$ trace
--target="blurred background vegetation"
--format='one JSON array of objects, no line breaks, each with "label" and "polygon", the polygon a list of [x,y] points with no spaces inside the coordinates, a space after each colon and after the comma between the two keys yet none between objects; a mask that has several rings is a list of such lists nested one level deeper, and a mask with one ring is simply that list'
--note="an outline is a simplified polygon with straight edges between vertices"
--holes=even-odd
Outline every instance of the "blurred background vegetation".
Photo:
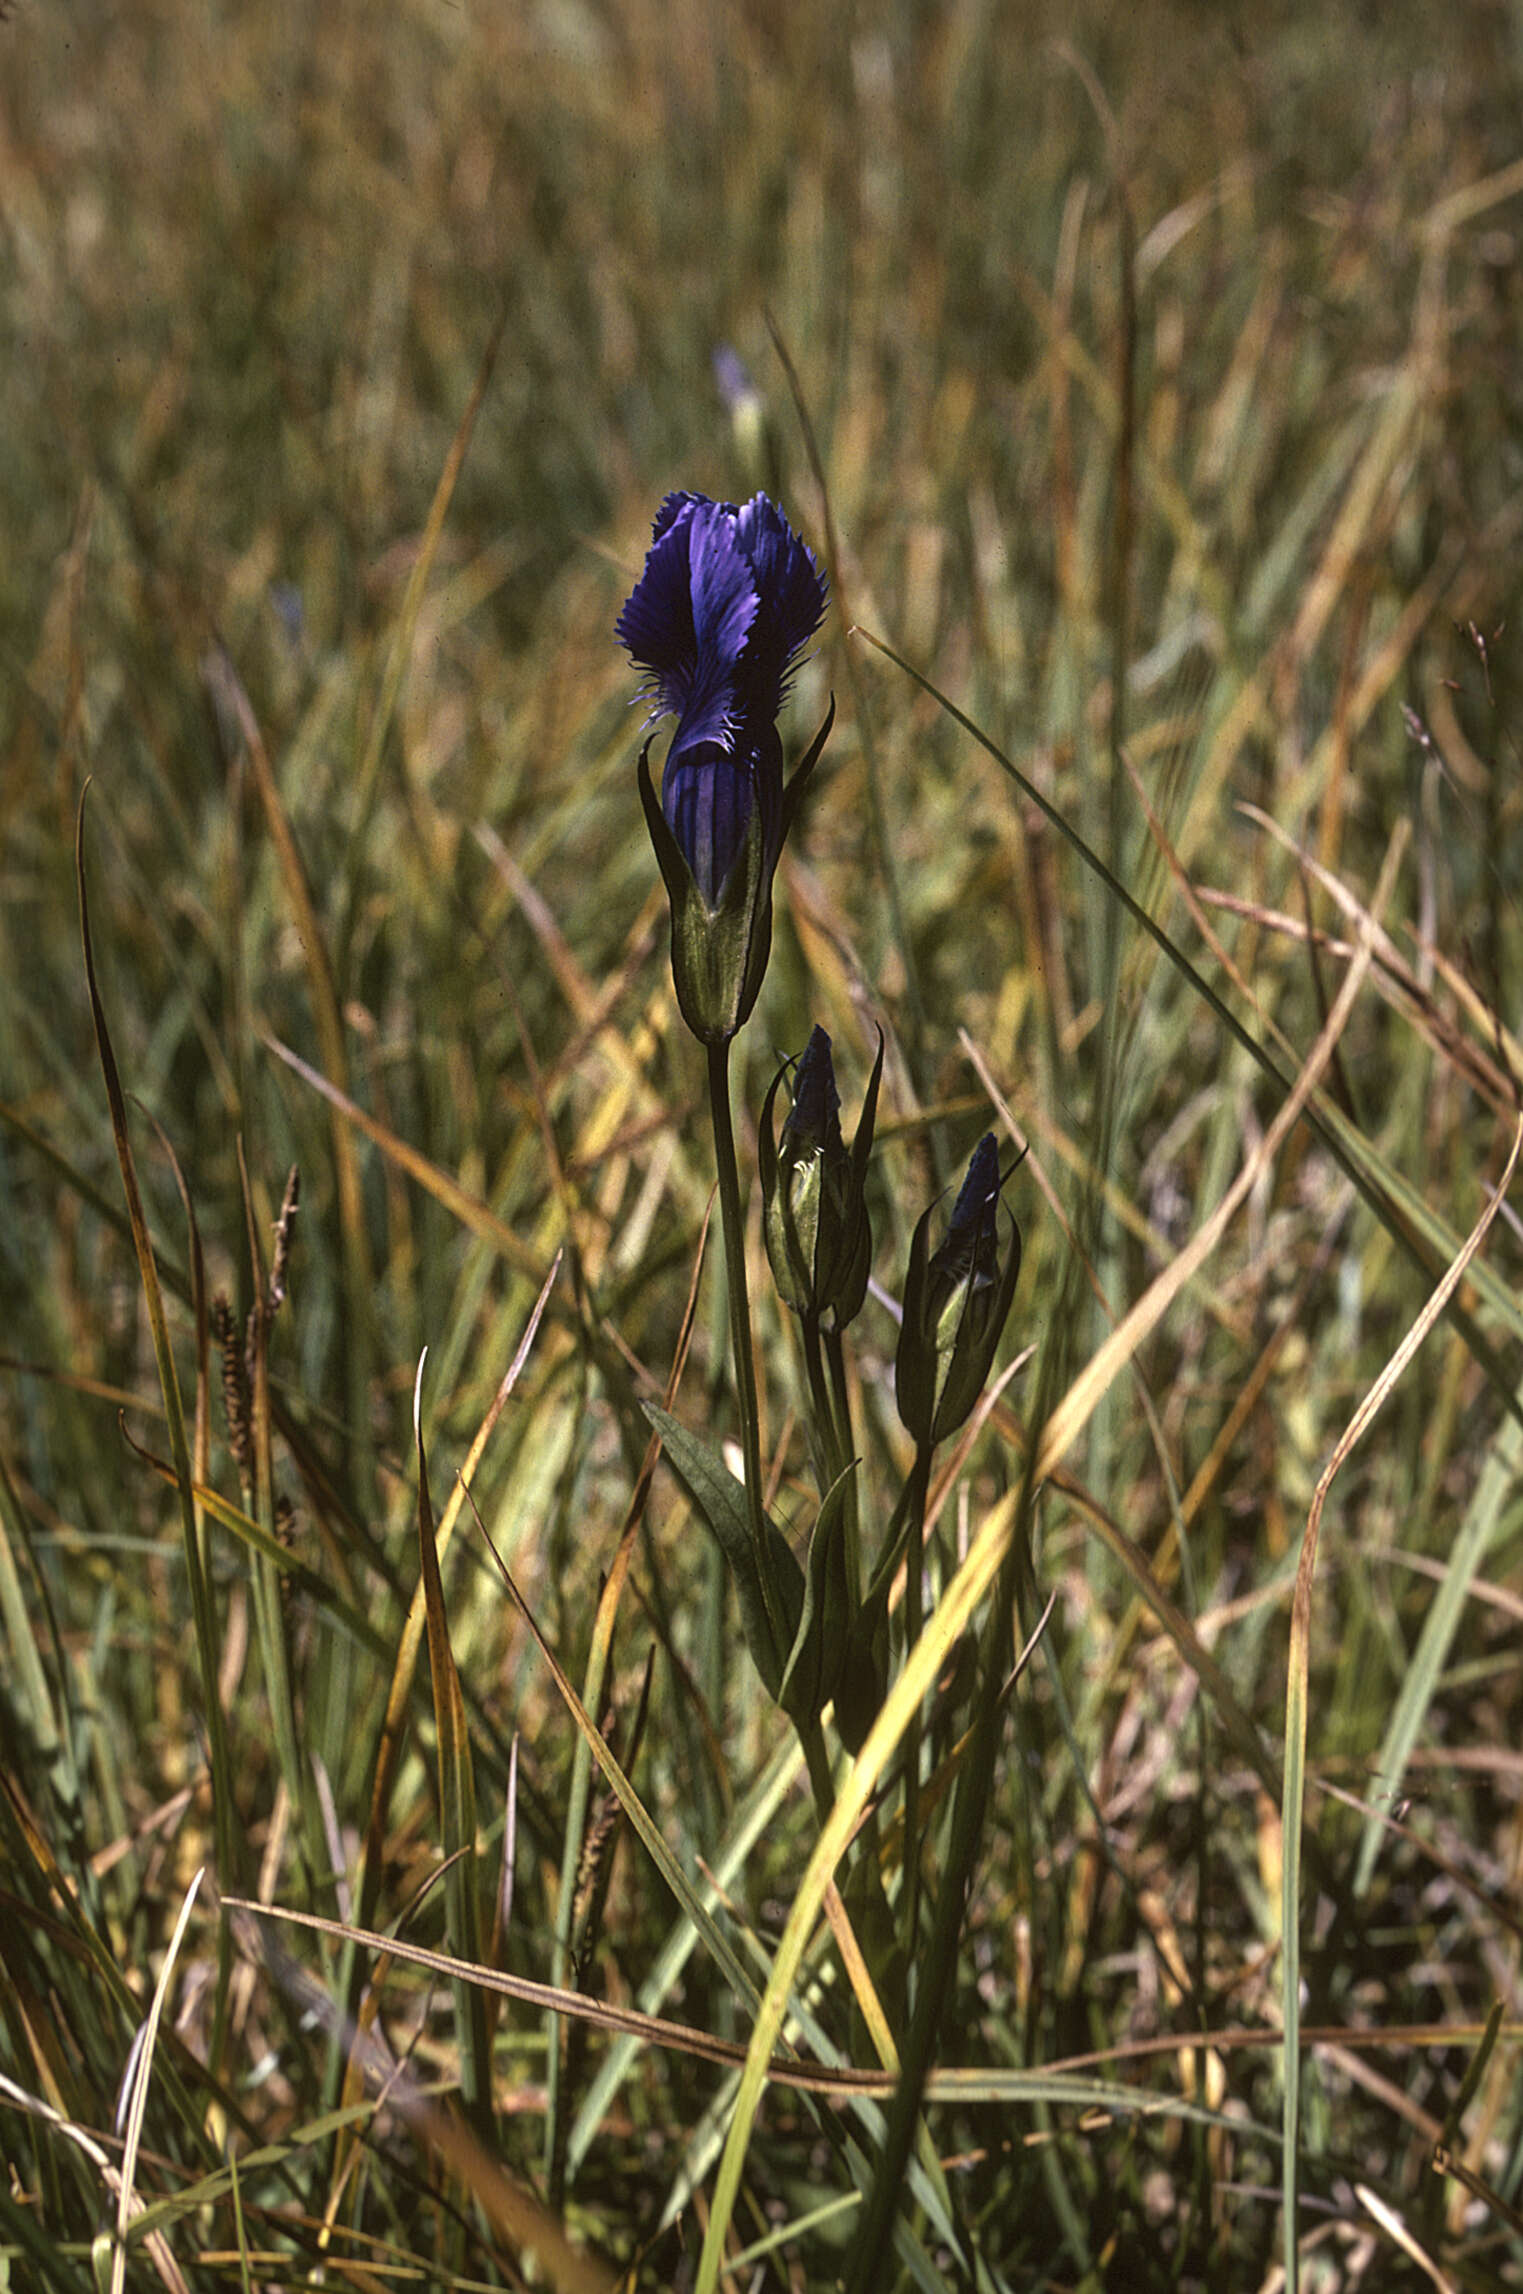
[{"label": "blurred background vegetation", "polygon": [[[333,1918],[351,1910],[402,1621],[419,1575],[412,1387],[419,1353],[437,1508],[496,1392],[557,1249],[566,1254],[536,1346],[475,1473],[477,1503],[551,1646],[577,1683],[643,1454],[637,1401],[664,1389],[710,1187],[700,1064],[674,1019],[664,914],[632,773],[640,719],[611,626],[671,487],[741,498],[760,485],[831,556],[837,605],[799,682],[795,754],[834,690],[840,716],[781,880],[774,968],[739,1062],[751,1115],[817,1018],[835,1039],[849,1125],[875,1046],[890,1037],[875,1169],[876,1277],[893,1296],[923,1203],[992,1120],[1032,1152],[1011,1193],[1027,1237],[1011,1341],[1078,1368],[1198,1225],[1262,1134],[1280,1094],[994,762],[851,625],[885,636],[1010,756],[1152,912],[1288,1072],[1307,1056],[1339,987],[1394,834],[1386,935],[1341,1041],[1320,1133],[1294,1132],[1203,1274],[1118,1378],[1041,1504],[1036,1575],[1060,1594],[1044,1659],[1015,1699],[941,2061],[990,2075],[927,2106],[979,2284],[1257,2287],[1279,2253],[1278,1874],[1275,1796],[1224,1726],[1147,1585],[1179,1604],[1252,1720],[1269,1773],[1284,1741],[1289,1594],[1318,1472],[1502,1174],[1521,1073],[1516,634],[1523,472],[1523,23],[1516,6],[408,0],[389,10],[18,0],[0,24],[0,2250],[20,2284],[90,2284],[90,2240],[115,2218],[115,2093],[193,1871],[215,1854],[207,1703],[175,1491],[130,1447],[171,1448],[79,950],[75,816],[87,776],[86,873],[104,1009],[204,1480],[246,1512],[170,1149],[200,1225],[208,1294],[249,1310],[289,1171],[301,1169],[288,1296],[269,1335],[272,1430],[253,1494],[288,1549],[272,1622],[268,1562],[204,1522],[235,1870],[217,1884]],[[1441,1324],[1334,1488],[1311,1620],[1304,2133],[1307,2280],[1392,2287],[1522,2284],[1520,1231],[1503,1209],[1459,1327]],[[321,2115],[340,2101],[335,2053],[297,1974],[340,1998],[351,1978],[331,1938],[283,1940],[291,1964],[246,1960],[204,1898],[160,2030],[137,2182],[166,2247],[138,2232],[130,2283],[290,2283],[316,2265],[379,2283],[574,2283],[424,2126],[361,2098],[357,2154]],[[688,1876],[725,1871],[725,1924],[754,1974],[775,1936],[814,1836],[798,1780],[776,1785],[783,1728],[738,1651],[723,1584],[676,1486],[658,1474],[630,1564],[605,1695],[629,1735],[649,1645],[659,1648],[635,1782]],[[577,2041],[557,2107],[560,2157],[544,2158],[547,2026],[504,2005],[478,2141],[630,2284],[689,2284],[729,2073],[650,2047],[586,2108],[608,2041]],[[444,1569],[484,1844],[489,1917],[509,1806],[514,1883],[498,1964],[543,1981],[551,1971],[576,1728],[472,1525]],[[774,2089],[749,2156],[733,2284],[834,2282],[855,2187],[837,2108]],[[659,1974],[676,1907],[642,1849],[606,1826],[582,1988],[744,2041],[749,2014],[704,1952]],[[370,1924],[449,1941],[428,1664],[384,1810]],[[1033,1371],[942,1493],[938,1571],[1018,1477]],[[394,1967],[378,2003],[394,2055],[448,2089],[460,2069],[448,1989]],[[783,1512],[801,1487],[800,1370],[757,1254],[758,1353]],[[1079,2057],[1142,2083],[1166,2108],[1086,2120],[993,2074]],[[866,1477],[904,1452],[890,1400],[894,1325],[870,1304],[857,1350]],[[678,1409],[727,1426],[722,1313],[705,1286]],[[808,2035],[835,2060],[875,2061],[827,1950]],[[973,2282],[911,2189],[900,2266],[931,2287]],[[1446,2126],[1493,2002],[1507,2019],[1463,2116]],[[757,403],[725,398],[715,354],[744,362]]]}]

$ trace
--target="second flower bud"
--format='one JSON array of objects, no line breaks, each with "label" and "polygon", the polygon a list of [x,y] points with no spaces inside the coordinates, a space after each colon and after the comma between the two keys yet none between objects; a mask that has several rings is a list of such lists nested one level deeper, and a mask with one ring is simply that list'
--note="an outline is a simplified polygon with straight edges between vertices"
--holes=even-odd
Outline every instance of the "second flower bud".
[{"label": "second flower bud", "polygon": [[840,1106],[828,1034],[816,1025],[805,1052],[793,1067],[792,1103],[778,1143],[774,1136],[774,1103],[788,1065],[778,1071],[764,1101],[759,1130],[758,1161],[763,1197],[766,1248],[780,1297],[799,1317],[843,1329],[857,1313],[865,1295],[871,1259],[871,1230],[865,1202],[865,1181],[883,1061],[882,1037],[852,1148],[846,1148],[840,1125]]}]

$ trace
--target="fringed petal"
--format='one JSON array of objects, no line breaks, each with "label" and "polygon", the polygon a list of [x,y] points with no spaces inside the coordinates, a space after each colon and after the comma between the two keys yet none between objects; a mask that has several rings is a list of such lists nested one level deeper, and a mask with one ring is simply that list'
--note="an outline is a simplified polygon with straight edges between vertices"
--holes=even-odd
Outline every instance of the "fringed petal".
[{"label": "fringed petal", "polygon": [[648,553],[644,572],[615,624],[616,635],[639,667],[646,671],[660,704],[655,713],[683,707],[697,664],[697,643],[693,618],[689,564],[689,522],[686,518],[679,524],[668,524]]},{"label": "fringed petal", "polygon": [[759,601],[751,565],[738,546],[734,518],[725,505],[704,504],[695,510],[689,528],[691,618],[695,636],[696,664],[682,708],[678,742],[684,750],[692,744],[710,740],[731,748],[741,705],[737,689],[737,666],[758,613]]},{"label": "fringed petal", "polygon": [[738,512],[736,523],[739,544],[752,566],[757,592],[765,605],[753,632],[750,653],[755,668],[758,704],[767,693],[770,713],[775,715],[793,658],[819,626],[826,607],[827,583],[810,551],[767,497],[758,494]]}]

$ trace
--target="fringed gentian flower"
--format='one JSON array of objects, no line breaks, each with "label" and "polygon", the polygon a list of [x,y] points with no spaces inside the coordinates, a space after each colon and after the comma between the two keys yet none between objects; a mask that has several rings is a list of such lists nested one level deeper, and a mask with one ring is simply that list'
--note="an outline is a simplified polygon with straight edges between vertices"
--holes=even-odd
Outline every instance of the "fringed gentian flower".
[{"label": "fringed gentian flower", "polygon": [[920,1445],[927,1447],[951,1434],[964,1422],[984,1387],[1012,1300],[1021,1258],[1020,1231],[1011,1218],[1009,1250],[1002,1260],[999,1230],[1001,1178],[995,1136],[990,1132],[980,1141],[957,1199],[945,1239],[934,1253],[929,1252],[930,1209],[921,1216],[912,1239],[896,1365],[896,1397],[902,1422]]},{"label": "fringed gentian flower", "polygon": [[657,515],[644,573],[618,619],[616,634],[647,677],[655,717],[674,712],[678,721],[663,774],[659,806],[649,781],[648,744],[639,764],[642,801],[672,905],[674,978],[685,1020],[709,1044],[729,1041],[755,1005],[770,946],[772,880],[805,779],[823,748],[830,717],[785,791],[777,717],[796,655],[821,622],[826,600],[826,581],[809,550],[764,494],[739,507],[688,493],[673,493]]}]

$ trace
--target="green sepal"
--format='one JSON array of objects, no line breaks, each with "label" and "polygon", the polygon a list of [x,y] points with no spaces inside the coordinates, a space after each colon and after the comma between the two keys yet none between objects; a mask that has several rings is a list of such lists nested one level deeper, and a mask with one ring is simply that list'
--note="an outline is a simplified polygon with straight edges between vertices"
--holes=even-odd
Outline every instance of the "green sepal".
[{"label": "green sepal", "polygon": [[830,698],[826,716],[808,750],[789,780],[783,793],[781,827],[781,841],[785,842],[793,827],[806,783],[817,765],[833,726],[835,711],[834,694]]},{"label": "green sepal", "polygon": [[763,1101],[757,1136],[757,1165],[764,1206],[764,1222],[770,1214],[770,1206],[776,1194],[778,1178],[778,1156],[773,1120],[773,1109],[778,1089],[793,1062],[785,1059],[778,1067]]},{"label": "green sepal", "polygon": [[836,1329],[844,1329],[858,1314],[865,1298],[871,1266],[872,1238],[865,1202],[866,1173],[872,1146],[886,1041],[879,1027],[877,1055],[859,1116],[851,1150],[853,1194],[860,1211],[854,1258],[842,1280],[834,1311]]},{"label": "green sepal", "polygon": [[724,1043],[734,1037],[754,1007],[770,953],[772,868],[767,864],[759,806],[753,806],[746,838],[729,871],[716,908],[709,908],[662,810],[648,771],[649,741],[638,759],[637,779],[647,825],[670,902],[672,971],[680,1010],[688,1028],[704,1044]]},{"label": "green sepal", "polygon": [[753,1010],[769,959],[772,929],[772,883],[781,848],[795,820],[805,786],[819,760],[833,724],[835,705],[833,695],[824,722],[782,793],[777,850],[767,852],[759,803],[753,806],[745,842],[733,861],[715,907],[710,908],[664,815],[649,772],[650,740],[642,750],[636,772],[643,810],[670,903],[672,923],[671,959],[675,987],[683,1019],[698,1040],[711,1045],[731,1040]]},{"label": "green sepal", "polygon": [[895,1394],[899,1417],[919,1447],[930,1445],[938,1398],[940,1363],[933,1332],[926,1331],[926,1318],[930,1228],[935,1209],[934,1203],[923,1212],[913,1231],[904,1284],[900,1338],[895,1360]]},{"label": "green sepal", "polygon": [[978,1285],[968,1276],[944,1298],[933,1318],[930,1308],[931,1287],[929,1233],[935,1205],[922,1214],[913,1233],[905,1282],[900,1339],[895,1362],[895,1393],[900,1419],[920,1447],[933,1446],[957,1430],[969,1415],[985,1385],[1013,1299],[1022,1256],[1020,1229],[1012,1218],[1010,1244],[995,1284]]},{"label": "green sepal", "polygon": [[764,1239],[778,1292],[784,1304],[797,1313],[809,1310],[812,1292],[812,1241],[807,1265],[795,1231],[795,1222],[787,1216],[787,1190],[779,1186],[780,1168],[772,1115],[777,1092],[792,1063],[785,1060],[779,1067],[764,1098],[757,1135],[758,1177],[762,1195]]},{"label": "green sepal", "polygon": [[806,1726],[816,1721],[834,1693],[856,1608],[856,1589],[850,1578],[847,1498],[855,1461],[836,1478],[822,1500],[810,1539],[804,1575],[803,1605],[777,1699],[797,1725]]},{"label": "green sepal", "polygon": [[993,1296],[970,1285],[963,1299],[954,1338],[945,1355],[945,1365],[938,1393],[931,1438],[939,1442],[957,1430],[971,1413],[987,1381],[1013,1299],[1021,1261],[1020,1231],[1012,1218],[1010,1247]]},{"label": "green sepal", "polygon": [[[661,1439],[666,1458],[725,1555],[735,1585],[743,1632],[754,1663],[770,1696],[780,1702],[786,1655],[775,1642],[752,1537],[745,1485],[729,1471],[721,1458],[668,1411],[647,1402],[643,1411]],[[790,1647],[795,1642],[805,1601],[805,1578],[785,1538],[768,1517],[768,1559]]]}]

